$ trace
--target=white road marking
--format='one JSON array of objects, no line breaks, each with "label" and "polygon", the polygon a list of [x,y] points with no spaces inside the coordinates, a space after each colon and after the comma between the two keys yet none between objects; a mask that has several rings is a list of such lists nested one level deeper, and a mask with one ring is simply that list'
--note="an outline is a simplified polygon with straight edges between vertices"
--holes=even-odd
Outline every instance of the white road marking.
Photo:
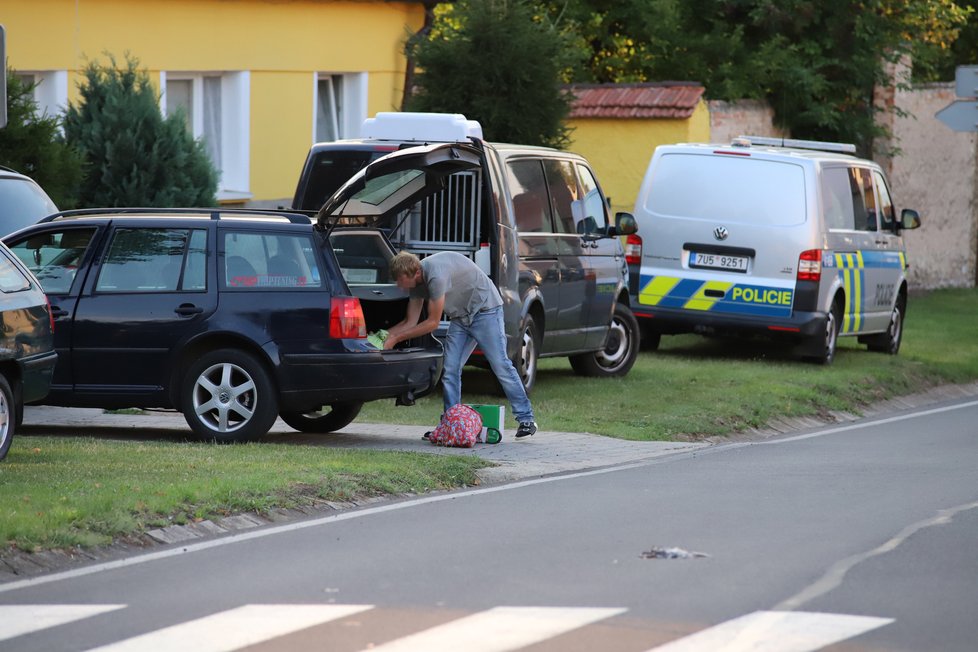
[{"label": "white road marking", "polygon": [[35,605],[10,605],[0,606],[0,641],[36,631],[83,619],[125,607],[125,605],[107,604],[84,605],[58,604],[37,604]]},{"label": "white road marking", "polygon": [[97,648],[88,652],[144,652],[148,650],[155,652],[227,652],[258,643],[370,609],[372,605],[321,605],[281,604],[277,605],[247,605],[162,629]]},{"label": "white road marking", "polygon": [[726,622],[655,648],[648,652],[811,652],[891,623],[894,619],[822,613],[759,611]]},{"label": "white road marking", "polygon": [[469,616],[368,649],[372,652],[471,652],[504,652],[524,647],[624,612],[622,608],[566,608],[544,607],[498,607]]}]

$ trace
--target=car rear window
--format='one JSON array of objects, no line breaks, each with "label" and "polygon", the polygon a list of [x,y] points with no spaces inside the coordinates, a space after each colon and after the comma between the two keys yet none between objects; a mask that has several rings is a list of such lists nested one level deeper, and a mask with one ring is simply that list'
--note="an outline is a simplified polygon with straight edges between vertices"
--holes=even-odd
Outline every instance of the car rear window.
[{"label": "car rear window", "polygon": [[58,211],[57,207],[41,189],[30,180],[12,177],[1,177],[0,182],[0,235],[8,234],[35,223],[41,218]]},{"label": "car rear window", "polygon": [[806,219],[805,180],[803,168],[798,164],[758,159],[753,157],[691,154],[668,154],[659,158],[653,173],[652,186],[643,207],[654,215],[761,225],[786,226],[804,223]]},{"label": "car rear window", "polygon": [[4,255],[0,255],[0,291],[7,293],[23,291],[30,288],[30,282],[15,264]]},{"label": "car rear window", "polygon": [[312,288],[323,287],[311,236],[229,231],[224,234],[224,287],[257,290]]}]

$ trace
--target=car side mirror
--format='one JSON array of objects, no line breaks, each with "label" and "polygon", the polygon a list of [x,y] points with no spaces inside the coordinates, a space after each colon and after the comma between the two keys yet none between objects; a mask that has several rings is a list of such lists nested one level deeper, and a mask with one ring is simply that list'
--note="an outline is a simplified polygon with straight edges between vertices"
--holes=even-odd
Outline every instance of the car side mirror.
[{"label": "car side mirror", "polygon": [[636,233],[638,229],[634,216],[630,213],[626,212],[618,212],[615,216],[615,225],[609,229],[609,236],[615,236],[630,235]]},{"label": "car side mirror", "polygon": [[919,228],[921,225],[921,219],[918,211],[911,209],[903,209],[901,212],[901,218],[899,224],[897,225],[897,229],[904,229],[906,230]]}]

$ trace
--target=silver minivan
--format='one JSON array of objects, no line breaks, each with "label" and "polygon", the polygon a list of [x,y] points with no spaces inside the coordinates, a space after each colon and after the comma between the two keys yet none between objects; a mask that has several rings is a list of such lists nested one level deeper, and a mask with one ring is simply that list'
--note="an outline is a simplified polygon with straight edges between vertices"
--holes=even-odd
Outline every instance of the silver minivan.
[{"label": "silver minivan", "polygon": [[883,170],[875,162],[853,156],[856,147],[847,144],[740,136],[728,145],[682,144],[657,147],[643,181],[634,212],[642,239],[632,237],[629,246],[632,282],[633,310],[647,339],[656,344],[660,335],[686,332],[764,334],[793,340],[801,357],[826,364],[833,362],[838,336],[855,336],[872,350],[897,354],[907,305],[906,255],[901,231],[920,226],[919,213],[907,208],[898,214]]}]

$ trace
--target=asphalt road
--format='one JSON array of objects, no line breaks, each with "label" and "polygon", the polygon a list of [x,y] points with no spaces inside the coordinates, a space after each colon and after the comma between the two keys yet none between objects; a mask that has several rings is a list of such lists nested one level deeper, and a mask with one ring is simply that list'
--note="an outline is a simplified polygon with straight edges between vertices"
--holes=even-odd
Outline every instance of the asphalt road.
[{"label": "asphalt road", "polygon": [[398,502],[162,549],[141,557],[0,586],[0,648],[19,651],[92,650],[279,650],[605,650],[610,651],[827,650],[974,651],[978,634],[978,561],[973,544],[978,536],[978,400],[964,399],[780,438],[685,451],[592,471],[579,471]]}]

